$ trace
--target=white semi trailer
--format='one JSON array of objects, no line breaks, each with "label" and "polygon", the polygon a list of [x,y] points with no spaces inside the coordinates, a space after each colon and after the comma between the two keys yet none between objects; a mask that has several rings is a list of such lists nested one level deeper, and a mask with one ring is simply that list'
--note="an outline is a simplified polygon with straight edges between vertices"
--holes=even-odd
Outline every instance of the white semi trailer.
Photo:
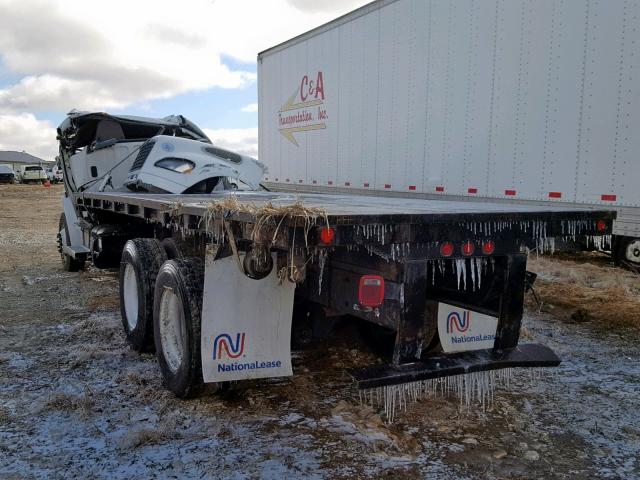
[{"label": "white semi trailer", "polygon": [[259,156],[270,168],[265,180],[271,188],[378,194],[476,201],[566,205],[618,210],[611,250],[617,260],[640,267],[640,0],[379,0],[258,55],[259,93]]}]

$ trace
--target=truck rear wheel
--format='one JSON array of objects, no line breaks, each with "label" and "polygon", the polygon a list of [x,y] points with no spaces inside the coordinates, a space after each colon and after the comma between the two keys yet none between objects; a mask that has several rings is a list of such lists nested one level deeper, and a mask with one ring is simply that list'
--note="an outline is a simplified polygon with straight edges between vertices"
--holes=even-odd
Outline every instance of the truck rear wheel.
[{"label": "truck rear wheel", "polygon": [[153,314],[156,352],[165,386],[179,398],[189,398],[198,395],[204,388],[201,359],[200,339],[201,325],[201,313],[204,278],[204,264],[199,258],[176,259],[165,262],[159,272],[155,287]]},{"label": "truck rear wheel", "polygon": [[123,250],[120,265],[120,305],[123,326],[127,340],[133,350],[140,352],[153,350],[153,303],[154,289],[158,272],[163,263],[167,259],[166,254],[160,242],[155,239],[134,239],[127,241]]},{"label": "truck rear wheel", "polygon": [[624,262],[626,262],[630,266],[636,268],[640,268],[640,238],[633,238],[629,237],[622,242],[621,251],[621,256]]},{"label": "truck rear wheel", "polygon": [[[57,236],[58,248],[61,258],[63,269],[68,272],[76,272],[85,269],[85,260],[74,258],[63,252],[63,246],[70,244],[70,238],[67,227],[65,214],[62,212],[59,222],[59,228]],[[65,239],[62,238],[63,231],[64,229]]]}]

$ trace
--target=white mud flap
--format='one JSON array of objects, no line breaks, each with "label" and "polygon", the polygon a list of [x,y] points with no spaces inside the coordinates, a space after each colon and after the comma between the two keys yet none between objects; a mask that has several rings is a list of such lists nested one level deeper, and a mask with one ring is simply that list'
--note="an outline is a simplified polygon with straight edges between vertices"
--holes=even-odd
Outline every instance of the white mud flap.
[{"label": "white mud flap", "polygon": [[444,352],[458,352],[493,348],[498,324],[498,318],[440,302],[438,306],[438,331],[441,344]]},{"label": "white mud flap", "polygon": [[[201,333],[201,348],[203,377],[205,382],[215,382],[285,376],[292,375],[290,347],[292,315],[295,285],[287,280],[280,284],[275,266],[268,277],[261,280],[250,279],[241,272],[234,256],[213,261],[208,251],[205,266],[205,276]],[[274,265],[278,264],[274,256]]]}]

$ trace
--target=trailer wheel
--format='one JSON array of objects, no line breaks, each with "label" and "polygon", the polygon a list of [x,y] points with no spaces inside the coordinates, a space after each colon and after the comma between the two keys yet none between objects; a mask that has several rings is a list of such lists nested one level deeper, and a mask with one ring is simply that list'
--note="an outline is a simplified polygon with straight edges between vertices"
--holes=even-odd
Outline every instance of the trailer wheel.
[{"label": "trailer wheel", "polygon": [[198,395],[204,389],[201,360],[200,338],[201,324],[201,312],[204,278],[204,264],[198,257],[188,259],[176,259],[165,262],[160,270],[155,288],[153,315],[154,323],[154,336],[157,356],[165,386],[179,398],[189,398]]},{"label": "trailer wheel", "polygon": [[140,352],[153,350],[153,300],[156,278],[161,266],[166,259],[166,254],[160,242],[156,239],[133,239],[126,242],[122,253],[120,267],[120,305],[123,326],[127,340],[133,350]]},{"label": "trailer wheel", "polygon": [[[59,222],[59,227],[57,236],[58,250],[61,256],[62,265],[65,272],[76,272],[85,269],[85,259],[76,259],[63,252],[63,245],[70,245],[70,238],[66,222],[66,218],[64,213],[62,213]],[[62,238],[62,231],[65,230],[65,242]]]},{"label": "trailer wheel", "polygon": [[168,259],[180,259],[184,258],[184,256],[178,242],[173,238],[168,238],[162,239],[162,244],[165,251],[167,255]]},{"label": "trailer wheel", "polygon": [[640,238],[626,237],[621,243],[619,252],[622,262],[635,269],[640,268]]}]

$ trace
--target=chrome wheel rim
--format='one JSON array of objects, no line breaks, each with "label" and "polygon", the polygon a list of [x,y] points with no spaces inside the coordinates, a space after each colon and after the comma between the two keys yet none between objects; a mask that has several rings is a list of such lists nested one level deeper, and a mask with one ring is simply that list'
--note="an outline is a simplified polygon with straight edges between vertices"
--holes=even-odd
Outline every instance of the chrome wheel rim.
[{"label": "chrome wheel rim", "polygon": [[171,372],[174,373],[179,369],[183,362],[186,355],[187,343],[187,338],[185,325],[184,312],[181,301],[171,288],[165,288],[161,298],[159,316],[160,337],[163,355],[167,365]]},{"label": "chrome wheel rim", "polygon": [[135,329],[138,323],[138,313],[139,307],[137,274],[132,264],[127,264],[125,268],[123,286],[123,294],[125,311],[128,328],[131,331]]},{"label": "chrome wheel rim", "polygon": [[630,241],[626,249],[625,255],[627,260],[634,263],[640,264],[640,239]]}]

